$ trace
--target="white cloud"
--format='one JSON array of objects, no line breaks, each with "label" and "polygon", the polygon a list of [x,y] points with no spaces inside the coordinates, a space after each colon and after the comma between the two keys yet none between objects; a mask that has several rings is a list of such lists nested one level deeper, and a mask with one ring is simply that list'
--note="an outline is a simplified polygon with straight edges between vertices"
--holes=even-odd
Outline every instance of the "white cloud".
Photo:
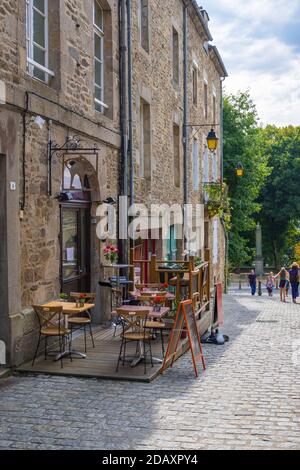
[{"label": "white cloud", "polygon": [[[216,44],[219,49],[230,75],[225,84],[226,92],[233,93],[242,90],[250,89],[252,97],[256,103],[259,115],[264,123],[270,123],[278,125],[300,125],[300,53],[299,49],[300,29],[300,2],[296,0],[285,1],[281,0],[250,0],[246,2],[239,0],[210,0],[207,4],[203,4],[210,16],[210,27]],[[299,21],[299,31],[293,41],[287,41],[285,36],[290,30],[291,26]]]}]

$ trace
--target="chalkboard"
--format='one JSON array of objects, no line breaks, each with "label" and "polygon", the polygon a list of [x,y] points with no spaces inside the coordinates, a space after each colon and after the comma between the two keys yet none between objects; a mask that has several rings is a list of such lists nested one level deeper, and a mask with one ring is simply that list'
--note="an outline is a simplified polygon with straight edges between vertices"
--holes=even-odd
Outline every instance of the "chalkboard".
[{"label": "chalkboard", "polygon": [[171,332],[170,337],[161,372],[163,372],[167,367],[172,366],[177,353],[181,335],[184,325],[188,334],[189,344],[191,350],[195,374],[197,378],[198,372],[196,361],[201,359],[204,370],[205,368],[205,363],[201,343],[196,321],[193,303],[191,300],[180,302],[178,309],[173,328]]},{"label": "chalkboard", "polygon": [[182,302],[182,305],[186,327],[187,328],[190,345],[194,366],[195,371],[195,375],[198,376],[198,372],[196,362],[201,359],[202,361],[203,367],[205,370],[205,366],[203,354],[202,347],[196,321],[195,314],[192,301],[189,300]]},{"label": "chalkboard", "polygon": [[223,288],[221,283],[219,283],[215,285],[214,304],[214,320],[213,322],[214,326],[218,326],[223,325],[223,308],[222,304]]},{"label": "chalkboard", "polygon": [[183,328],[184,321],[184,317],[182,309],[180,303],[179,305],[174,323],[172,330],[170,334],[170,337],[162,368],[162,370],[166,369],[170,364],[172,367],[177,351],[179,342]]}]

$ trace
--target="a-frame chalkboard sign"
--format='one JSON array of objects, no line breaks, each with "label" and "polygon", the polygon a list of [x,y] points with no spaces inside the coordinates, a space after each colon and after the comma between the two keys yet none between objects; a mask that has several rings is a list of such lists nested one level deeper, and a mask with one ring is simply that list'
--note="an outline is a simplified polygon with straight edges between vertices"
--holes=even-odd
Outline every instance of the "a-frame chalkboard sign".
[{"label": "a-frame chalkboard sign", "polygon": [[171,333],[167,349],[161,371],[162,372],[167,368],[172,366],[176,357],[182,332],[184,328],[187,331],[189,344],[191,350],[194,367],[195,376],[198,377],[197,361],[201,360],[204,371],[206,367],[201,343],[196,321],[193,304],[192,300],[187,300],[180,302],[174,324]]}]

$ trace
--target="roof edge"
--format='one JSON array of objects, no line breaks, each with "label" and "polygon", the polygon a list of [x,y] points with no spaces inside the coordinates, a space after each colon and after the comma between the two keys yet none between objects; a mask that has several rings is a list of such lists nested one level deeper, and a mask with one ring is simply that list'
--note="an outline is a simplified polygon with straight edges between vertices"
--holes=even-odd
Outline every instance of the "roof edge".
[{"label": "roof edge", "polygon": [[228,77],[228,73],[224,63],[218,50],[216,46],[214,45],[209,44],[209,50],[213,52],[219,65],[221,70],[223,73],[223,77]]},{"label": "roof edge", "polygon": [[213,39],[207,24],[204,19],[202,15],[198,4],[196,0],[183,0],[184,5],[187,7],[192,6],[192,7],[198,18],[204,31],[208,41],[212,41]]}]

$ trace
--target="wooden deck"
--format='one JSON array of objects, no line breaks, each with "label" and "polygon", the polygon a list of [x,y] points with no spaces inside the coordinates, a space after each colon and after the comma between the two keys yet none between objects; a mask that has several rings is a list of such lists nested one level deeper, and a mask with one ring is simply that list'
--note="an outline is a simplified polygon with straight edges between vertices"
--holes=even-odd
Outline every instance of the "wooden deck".
[{"label": "wooden deck", "polygon": [[[144,363],[132,368],[129,363],[125,363],[124,367],[120,362],[119,371],[116,372],[117,361],[120,348],[120,338],[118,334],[113,338],[113,328],[108,329],[104,329],[100,327],[95,327],[94,332],[95,348],[92,347],[90,338],[88,334],[88,346],[87,357],[84,359],[74,358],[72,363],[68,357],[63,360],[63,368],[61,369],[60,361],[56,362],[50,357],[45,361],[43,356],[37,359],[34,366],[30,363],[25,364],[17,368],[17,372],[24,373],[31,373],[83,377],[105,379],[124,380],[146,382],[150,382],[158,376],[161,366],[160,364],[154,364],[153,368],[151,364],[147,364],[147,371],[144,375]],[[160,337],[152,342],[152,351],[153,357],[162,358],[162,351]],[[84,352],[84,342],[82,335],[73,341],[73,349]],[[126,355],[135,355],[136,342],[126,346]],[[167,337],[165,341],[167,344]]]}]

